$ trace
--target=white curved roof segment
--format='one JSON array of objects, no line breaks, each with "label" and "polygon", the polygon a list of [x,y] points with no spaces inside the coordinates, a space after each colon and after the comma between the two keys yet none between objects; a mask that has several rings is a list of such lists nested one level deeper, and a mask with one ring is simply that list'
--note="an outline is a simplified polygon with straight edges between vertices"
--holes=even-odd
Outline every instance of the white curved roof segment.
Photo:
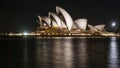
[{"label": "white curved roof segment", "polygon": [[38,17],[40,26],[42,23],[42,19],[39,15]]},{"label": "white curved roof segment", "polygon": [[104,29],[105,25],[97,25],[94,27],[101,31]]},{"label": "white curved roof segment", "polygon": [[52,16],[58,25],[60,29],[62,25],[61,20],[55,13],[49,12],[49,17]]},{"label": "white curved roof segment", "polygon": [[78,19],[74,21],[76,25],[76,27],[77,25],[79,29],[86,30],[87,24],[87,19]]},{"label": "white curved roof segment", "polygon": [[61,26],[62,24],[61,28],[66,28],[67,30],[67,27],[63,21],[61,19]]},{"label": "white curved roof segment", "polygon": [[59,28],[59,27],[55,20],[52,20],[52,27],[55,28]]},{"label": "white curved roof segment", "polygon": [[97,31],[97,30],[93,25],[89,25],[88,23],[88,27],[89,27],[91,31]]},{"label": "white curved roof segment", "polygon": [[100,25],[92,26],[94,25],[89,25],[87,26],[91,29],[89,30],[96,31],[103,31],[105,26],[106,25]]},{"label": "white curved roof segment", "polygon": [[77,29],[77,27],[75,23],[74,23],[72,27],[73,29]]},{"label": "white curved roof segment", "polygon": [[94,27],[93,25],[89,25],[88,23],[88,27],[91,29],[95,28]]},{"label": "white curved roof segment", "polygon": [[57,6],[56,7],[56,11],[59,15],[60,12],[63,16],[65,20],[65,22],[69,31],[70,31],[73,25],[73,21],[69,13],[62,8]]},{"label": "white curved roof segment", "polygon": [[49,17],[45,17],[41,20],[45,21],[46,25],[47,23],[50,28],[51,26],[51,18]]}]

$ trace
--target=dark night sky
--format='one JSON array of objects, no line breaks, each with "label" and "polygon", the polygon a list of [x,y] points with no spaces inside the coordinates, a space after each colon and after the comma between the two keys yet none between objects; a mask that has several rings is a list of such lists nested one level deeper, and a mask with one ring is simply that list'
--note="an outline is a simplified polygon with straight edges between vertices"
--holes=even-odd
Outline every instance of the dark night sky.
[{"label": "dark night sky", "polygon": [[39,18],[37,18],[38,15],[43,16],[47,16],[47,13],[51,11],[51,12],[55,12],[55,7],[56,5],[61,7],[65,9],[72,16],[73,20],[80,18],[86,18],[88,19],[88,23],[91,24],[95,25],[100,24],[106,24],[106,30],[108,30],[110,29],[110,25],[107,24],[109,24],[113,21],[117,22],[118,25],[117,25],[119,28],[120,20],[120,0],[4,0],[0,2],[0,32],[15,32],[28,31],[32,31],[36,29],[38,25],[39,24],[35,21]]}]

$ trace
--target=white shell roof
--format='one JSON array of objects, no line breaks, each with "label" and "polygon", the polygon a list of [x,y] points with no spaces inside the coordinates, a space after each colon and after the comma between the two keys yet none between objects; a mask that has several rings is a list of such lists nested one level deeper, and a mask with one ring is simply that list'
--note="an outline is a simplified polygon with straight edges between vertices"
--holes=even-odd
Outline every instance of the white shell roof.
[{"label": "white shell roof", "polygon": [[88,25],[89,28],[93,31],[100,31],[104,30],[105,25],[98,25],[94,26],[92,25]]},{"label": "white shell roof", "polygon": [[104,29],[105,25],[97,25],[94,27],[101,31]]},{"label": "white shell roof", "polygon": [[56,6],[56,11],[59,15],[60,12],[63,16],[65,20],[66,25],[69,31],[71,30],[73,25],[73,21],[71,17],[68,12],[63,9],[63,8]]},{"label": "white shell roof", "polygon": [[[47,24],[49,27],[53,26],[54,27],[61,28],[65,28],[69,30],[69,31],[73,28],[77,29],[78,28],[84,30],[86,30],[87,26],[87,19],[83,18],[82,19],[78,19],[73,22],[73,20],[69,13],[67,11],[60,7],[56,6],[56,12],[57,14],[50,12],[49,13],[49,17],[44,17],[40,18],[42,17],[38,16],[40,24],[42,24],[42,21],[44,21],[43,24]],[[93,31],[103,31],[105,26],[104,24],[98,25],[95,26],[91,25],[88,24],[88,27]],[[60,14],[63,15],[59,17],[58,15]],[[52,18],[49,18],[51,17],[52,15]],[[62,17],[64,18],[59,18]]]},{"label": "white shell roof", "polygon": [[54,27],[59,28],[58,23],[57,25],[56,21],[52,20],[52,27]]},{"label": "white shell roof", "polygon": [[73,24],[72,28],[76,29],[79,28],[75,25],[77,24]]},{"label": "white shell roof", "polygon": [[91,29],[89,30],[96,31],[98,30],[92,25],[89,25],[88,23],[88,27]]},{"label": "white shell roof", "polygon": [[74,21],[76,25],[79,29],[86,30],[87,24],[87,19],[78,19]]},{"label": "white shell roof", "polygon": [[61,23],[61,20],[55,13],[49,12],[49,17],[52,16],[58,25],[60,29],[62,25]]},{"label": "white shell roof", "polygon": [[45,17],[41,19],[44,20],[46,24],[48,24],[49,27],[51,27],[51,18],[49,17]]},{"label": "white shell roof", "polygon": [[67,30],[67,27],[63,21],[61,19],[61,26],[62,24],[61,28],[66,28]]},{"label": "white shell roof", "polygon": [[41,25],[42,23],[41,18],[42,17],[38,16],[39,20],[39,24]]}]

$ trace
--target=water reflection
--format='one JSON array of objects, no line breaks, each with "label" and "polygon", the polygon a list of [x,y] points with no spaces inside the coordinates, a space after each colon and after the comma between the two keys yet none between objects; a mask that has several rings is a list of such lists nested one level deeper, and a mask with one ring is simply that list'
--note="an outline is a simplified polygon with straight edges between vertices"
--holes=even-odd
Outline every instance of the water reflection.
[{"label": "water reflection", "polygon": [[37,39],[36,53],[36,56],[37,68],[42,68],[40,67],[45,68],[49,68],[48,62],[49,58],[48,59],[49,55],[48,57],[49,53],[48,55],[48,50],[47,46],[50,46],[48,44],[50,43],[46,41],[48,40],[42,39]]},{"label": "water reflection", "polygon": [[[50,38],[32,39],[26,39],[20,40],[0,41],[1,45],[0,47],[2,51],[0,52],[1,58],[1,63],[5,66],[0,68],[8,68],[7,66],[9,66],[9,68],[115,68],[119,68],[120,64],[119,62],[120,58],[119,59],[120,54],[117,53],[120,51],[118,51],[120,47],[119,46],[120,42],[118,42],[120,39],[115,37],[110,38],[112,39],[106,38],[101,39],[99,38]],[[110,46],[107,45],[109,44]],[[110,43],[109,41],[110,39]],[[6,43],[7,42],[9,43]]]},{"label": "water reflection", "polygon": [[119,66],[118,61],[119,63],[118,56],[118,47],[116,37],[111,37],[110,45],[109,56],[109,68],[119,68]]},{"label": "water reflection", "polygon": [[54,68],[73,68],[73,53],[72,44],[72,40],[68,38],[63,38],[65,39],[55,39],[54,43],[53,52],[53,58]]},{"label": "water reflection", "polygon": [[54,68],[63,68],[63,64],[62,63],[64,59],[63,58],[63,49],[62,49],[64,45],[63,46],[63,42],[59,39],[56,39],[54,43],[53,52],[53,60]]},{"label": "water reflection", "polygon": [[8,66],[11,66],[12,64],[12,48],[11,41],[9,41],[8,50]]},{"label": "water reflection", "polygon": [[27,40],[25,40],[24,51],[23,55],[24,53],[24,63],[27,64],[28,64],[28,51],[27,44]]},{"label": "water reflection", "polygon": [[72,63],[73,59],[73,54],[72,45],[73,47],[71,39],[65,39],[63,48],[64,52],[63,50],[64,56],[63,54],[64,58],[64,62],[63,65],[64,63],[64,68],[73,68],[73,61]]},{"label": "water reflection", "polygon": [[80,41],[78,41],[77,45],[78,43],[78,58],[80,65],[79,63],[79,68],[87,68],[87,51],[86,38],[82,38],[80,43]]}]

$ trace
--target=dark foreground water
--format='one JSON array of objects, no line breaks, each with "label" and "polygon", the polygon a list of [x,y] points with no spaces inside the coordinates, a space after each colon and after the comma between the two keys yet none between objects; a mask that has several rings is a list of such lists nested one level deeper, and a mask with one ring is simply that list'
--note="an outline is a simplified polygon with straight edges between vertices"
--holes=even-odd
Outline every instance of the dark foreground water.
[{"label": "dark foreground water", "polygon": [[14,39],[0,40],[0,68],[120,68],[120,39],[118,38],[113,37],[107,38],[75,38],[70,37],[66,38],[49,38],[31,39]]}]

